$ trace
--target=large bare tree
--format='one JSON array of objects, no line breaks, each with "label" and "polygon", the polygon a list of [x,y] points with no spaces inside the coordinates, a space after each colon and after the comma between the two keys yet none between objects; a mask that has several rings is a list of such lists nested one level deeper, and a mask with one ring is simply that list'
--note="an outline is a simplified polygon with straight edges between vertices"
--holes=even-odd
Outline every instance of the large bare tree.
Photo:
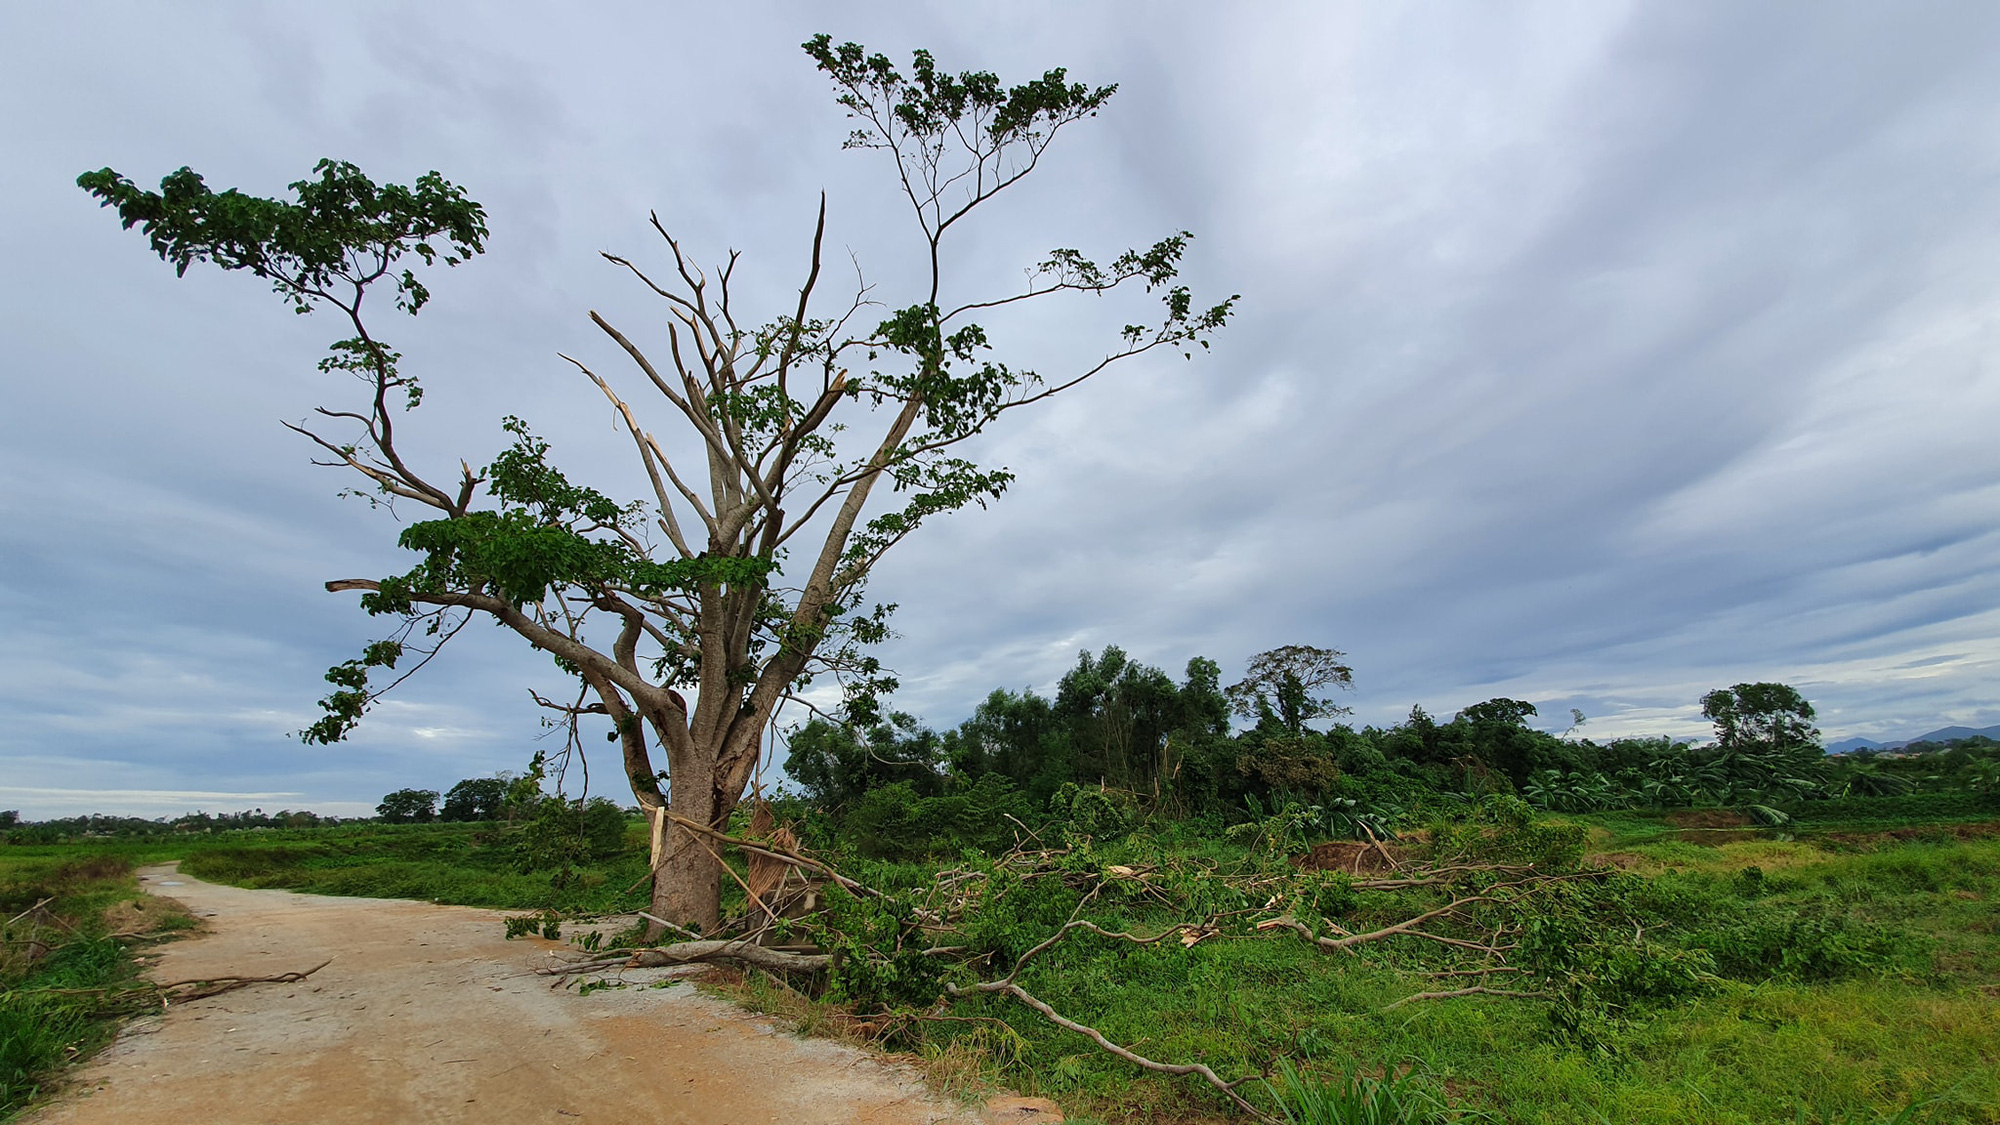
[{"label": "large bare tree", "polygon": [[[864,611],[863,585],[878,560],[932,516],[999,497],[1012,475],[962,457],[959,447],[1011,411],[1045,400],[1128,358],[1168,348],[1189,354],[1227,320],[1233,300],[1199,308],[1176,276],[1189,236],[1184,232],[1099,263],[1070,248],[1052,251],[1014,291],[965,295],[946,273],[946,247],[975,211],[1032,172],[1058,133],[1105,106],[1116,87],[1072,84],[1061,69],[1009,88],[987,72],[944,73],[920,50],[906,74],[881,55],[819,35],[804,46],[857,126],[847,146],[884,153],[919,231],[917,289],[900,303],[882,302],[861,282],[830,300],[822,295],[826,201],[822,195],[797,300],[765,320],[746,317],[732,296],[737,255],[705,270],[657,219],[663,268],[605,255],[663,303],[665,346],[646,347],[598,313],[590,317],[638,376],[645,400],[622,393],[609,375],[568,356],[614,412],[644,479],[643,500],[622,503],[567,478],[523,421],[505,420],[512,444],[483,470],[457,460],[444,478],[428,473],[398,444],[400,413],[417,405],[421,387],[364,321],[364,300],[379,287],[412,314],[429,298],[412,265],[462,262],[484,250],[485,212],[435,172],[408,186],[376,185],[352,165],[324,161],[288,202],[210,190],[185,167],[148,192],[108,168],[78,179],[183,273],[196,260],[260,275],[299,310],[335,309],[352,327],[319,367],[359,378],[361,399],[293,428],[318,445],[323,463],[361,474],[373,499],[430,509],[398,538],[422,560],[400,576],[328,582],[329,590],[361,591],[364,610],[401,619],[396,634],[328,673],[336,687],[306,739],[326,743],[345,737],[380,692],[369,678],[419,650],[426,660],[472,616],[490,616],[548,654],[578,682],[574,701],[539,699],[572,726],[583,713],[609,717],[632,791],[654,824],[654,915],[705,930],[717,924],[722,862],[694,826],[719,827],[748,790],[777,709],[829,675],[842,686],[843,706],[865,712],[891,681],[865,647],[885,636],[884,606]],[[976,316],[1058,294],[1101,294],[1130,286],[1155,293],[1162,305],[1147,323],[1121,326],[1103,349],[1049,376],[1002,362]],[[660,413],[678,430],[654,436]]]}]

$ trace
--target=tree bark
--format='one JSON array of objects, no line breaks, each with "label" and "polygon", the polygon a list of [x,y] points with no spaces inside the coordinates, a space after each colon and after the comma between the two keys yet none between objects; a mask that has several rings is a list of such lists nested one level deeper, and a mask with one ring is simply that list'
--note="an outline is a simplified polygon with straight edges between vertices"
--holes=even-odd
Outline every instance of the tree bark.
[{"label": "tree bark", "polygon": [[[650,912],[705,934],[714,932],[720,924],[720,891],[723,872],[712,843],[685,828],[669,823],[663,835],[663,855],[656,856]],[[669,807],[675,814],[701,824],[716,825],[730,810],[720,807],[714,783],[712,756],[696,754],[689,757],[710,759],[686,763],[686,776],[677,774],[669,779]],[[651,925],[648,938],[656,941],[662,929]]]}]

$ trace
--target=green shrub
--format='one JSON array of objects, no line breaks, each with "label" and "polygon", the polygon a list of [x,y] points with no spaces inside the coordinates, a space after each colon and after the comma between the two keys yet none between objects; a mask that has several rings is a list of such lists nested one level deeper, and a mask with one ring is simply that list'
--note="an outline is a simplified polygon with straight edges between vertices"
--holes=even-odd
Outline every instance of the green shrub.
[{"label": "green shrub", "polygon": [[1930,944],[1917,935],[1857,921],[1822,903],[1799,908],[1758,908],[1735,923],[1696,932],[1687,939],[1690,946],[1708,952],[1718,974],[1747,982],[1778,978],[1814,983],[1869,976],[1891,971],[1920,972],[1928,965]]},{"label": "green shrub", "polygon": [[1050,798],[1049,809],[1056,825],[1069,835],[1105,842],[1122,838],[1129,833],[1136,821],[1136,810],[1129,796],[1121,791],[1087,787],[1067,782],[1062,784]]},{"label": "green shrub", "polygon": [[968,848],[991,853],[1013,845],[1017,837],[1016,824],[1007,817],[1026,818],[1026,799],[1008,778],[998,774],[984,774],[972,785],[934,796],[919,796],[911,782],[899,782],[873,789],[862,795],[847,815],[842,826],[864,856],[876,859],[911,860],[958,853]]},{"label": "green shrub", "polygon": [[1581,824],[1538,817],[1527,803],[1512,795],[1496,794],[1481,800],[1467,819],[1438,821],[1431,825],[1432,854],[1438,858],[1455,857],[1471,862],[1531,865],[1543,870],[1570,870],[1580,865],[1588,838],[1588,829]]},{"label": "green shrub", "polygon": [[1954,792],[1921,792],[1889,796],[1849,797],[1832,800],[1806,802],[1793,809],[1792,816],[1796,824],[1831,824],[1851,822],[1903,822],[2000,815],[2000,791],[1980,792],[1966,790]]}]

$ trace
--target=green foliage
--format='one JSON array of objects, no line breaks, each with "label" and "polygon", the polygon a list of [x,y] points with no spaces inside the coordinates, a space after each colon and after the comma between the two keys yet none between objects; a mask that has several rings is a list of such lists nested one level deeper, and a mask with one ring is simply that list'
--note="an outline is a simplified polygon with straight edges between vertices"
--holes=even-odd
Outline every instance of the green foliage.
[{"label": "green foliage", "polygon": [[839,725],[815,718],[790,733],[785,772],[800,785],[809,799],[829,810],[850,810],[871,790],[891,784],[902,784],[911,798],[938,794],[943,786],[940,740],[932,731],[919,727],[913,717],[899,712],[866,727]]},{"label": "green foliage", "polygon": [[[1554,1124],[1793,1120],[1873,1123],[1921,1104],[1924,1121],[1986,1122],[2000,1089],[1992,1063],[2000,1016],[1979,989],[2000,982],[2000,943],[1990,913],[2000,894],[2000,844],[1979,825],[1899,823],[1886,830],[1796,828],[1797,841],[1717,833],[1718,844],[1687,843],[1665,822],[1628,813],[1589,819],[1609,837],[1596,845],[1642,861],[1630,874],[1569,879],[1524,900],[1504,919],[1514,936],[1508,962],[1534,970],[1485,983],[1551,995],[1540,999],[1473,996],[1383,1008],[1419,990],[1455,986],[1420,975],[1449,964],[1430,944],[1384,945],[1366,957],[1330,956],[1288,936],[1249,941],[1247,933],[1145,947],[1079,933],[1028,964],[1022,983],[1062,1012],[1165,1061],[1206,1061],[1228,1076],[1266,1074],[1281,1088],[1284,1061],[1337,1096],[1358,1058],[1403,1060],[1380,1074],[1428,1092],[1450,1089],[1453,1108],[1467,1117]],[[1299,873],[1222,839],[1219,820],[1143,825],[1124,840],[1072,851],[1055,871],[1028,879],[992,859],[955,856],[923,864],[841,860],[841,870],[906,902],[923,903],[941,874],[984,889],[958,935],[989,980],[1073,916],[1146,935],[1192,917],[1263,907],[1277,889],[1294,917],[1358,930],[1441,900],[1420,888],[1384,893],[1345,873]],[[933,1012],[950,976],[939,958],[921,955],[923,921],[902,907],[837,893],[832,911],[801,927],[844,957],[820,1003],[898,1028],[885,1045],[933,1058],[974,1059],[998,1082],[1060,1098],[1073,1117],[1190,1119],[1222,1111],[1200,1085],[1142,1073],[1001,998],[956,1002],[948,1014],[979,1022],[896,1020]],[[556,921],[559,934],[576,910],[610,910],[646,865],[639,840],[558,891],[545,873],[521,874],[509,832],[491,824],[366,825],[0,850],[5,855],[159,854],[182,848],[190,875],[329,893],[409,896],[503,908]],[[1251,897],[1219,883],[1217,870],[1285,880]],[[1521,810],[1491,800],[1473,825],[1483,838]],[[1792,965],[1755,949],[1817,942],[1821,951]],[[1114,864],[1150,872],[1144,880],[1106,877]]]},{"label": "green foliage", "polygon": [[1785,749],[1798,746],[1818,746],[1818,731],[1813,725],[1815,710],[1796,690],[1787,685],[1775,683],[1743,683],[1727,689],[1716,689],[1702,698],[1703,715],[1714,722],[1719,744],[1728,749],[1750,748]]},{"label": "green foliage", "polygon": [[2000,813],[2000,793],[1971,790],[1935,790],[1882,797],[1849,797],[1805,803],[1793,810],[1794,820],[1801,825],[1870,822],[1934,821],[1939,819],[1989,817]]},{"label": "green foliage", "polygon": [[1289,1058],[1277,1062],[1277,1081],[1265,1083],[1288,1125],[1428,1125],[1459,1119],[1432,1085],[1421,1081],[1413,1070],[1398,1077],[1394,1067],[1385,1067],[1380,1078],[1364,1075],[1358,1069],[1331,1080],[1302,1074]]},{"label": "green foliage", "polygon": [[827,910],[813,931],[816,940],[834,956],[828,978],[831,999],[864,1007],[889,1007],[933,1003],[943,994],[944,971],[949,963],[924,952],[921,944],[914,940],[918,922],[907,903],[887,903],[834,888],[829,891]]},{"label": "green foliage", "polygon": [[1122,838],[1133,826],[1136,816],[1134,804],[1127,794],[1100,787],[1096,789],[1065,782],[1049,799],[1049,810],[1053,818],[1052,824],[1069,839],[1107,842]]},{"label": "green foliage", "polygon": [[128,860],[100,854],[57,859],[0,854],[0,964],[0,1117],[8,1118],[36,1098],[63,1067],[86,1058],[109,1040],[119,1021],[138,1010],[130,993],[115,988],[133,977],[136,969],[128,952],[104,932],[103,911],[117,901],[138,897]]},{"label": "green foliage", "polygon": [[439,795],[436,791],[411,788],[404,788],[386,795],[377,807],[377,814],[384,822],[392,824],[426,823],[436,819],[436,809]]},{"label": "green foliage", "polygon": [[[885,55],[868,53],[856,42],[834,46],[830,37],[821,33],[804,44],[809,56],[845,91],[838,101],[857,115],[869,114],[877,99],[887,99],[893,124],[915,135],[938,135],[970,118],[996,149],[1013,143],[1044,144],[1048,135],[1061,125],[1095,113],[1116,90],[1115,84],[1096,88],[1067,83],[1064,69],[1051,69],[1039,79],[1008,89],[991,72],[966,72],[955,77],[939,72],[929,51],[914,51],[912,76],[906,79]],[[871,130],[858,130],[849,141],[851,146],[872,147],[896,144],[895,137]]]},{"label": "green foliage", "polygon": [[561,888],[584,877],[584,869],[592,863],[618,854],[625,846],[627,819],[624,810],[608,798],[570,799],[559,795],[543,797],[532,806],[516,843],[523,872],[549,872],[553,887]]},{"label": "green foliage", "polygon": [[501,777],[462,779],[446,793],[438,818],[445,821],[465,821],[494,820],[501,816],[505,806],[507,781]]},{"label": "green foliage", "polygon": [[1526,802],[1512,796],[1496,795],[1479,802],[1465,819],[1434,821],[1430,829],[1433,855],[1489,863],[1529,865],[1545,871],[1570,871],[1580,864],[1588,837],[1588,829],[1580,823],[1540,818]]},{"label": "green foliage", "polygon": [[1350,709],[1333,704],[1326,693],[1331,688],[1352,688],[1352,668],[1344,663],[1344,652],[1303,645],[1289,645],[1257,654],[1249,659],[1245,679],[1226,688],[1226,695],[1236,715],[1257,722],[1274,722],[1295,737],[1304,732],[1305,723],[1315,718],[1346,713]]},{"label": "green foliage", "polygon": [[511,916],[504,919],[504,936],[510,940],[520,937],[538,935],[548,940],[560,940],[564,916],[560,911],[545,909],[528,914]]},{"label": "green foliage", "polygon": [[923,797],[911,782],[901,781],[866,791],[845,818],[843,831],[855,840],[862,854],[871,858],[905,860],[956,854],[969,848],[984,851],[1004,850],[1020,838],[1019,824],[1034,816],[1031,806],[1010,780],[996,774],[985,774],[971,784]]},{"label": "green foliage", "polygon": [[568,867],[528,867],[523,840],[529,824],[523,819],[510,828],[493,822],[387,825],[367,823],[324,829],[226,833],[171,842],[169,854],[184,855],[181,870],[194,877],[254,888],[285,888],[309,893],[414,899],[503,910],[553,910],[562,915],[611,912],[644,905],[639,892],[625,893],[648,873],[645,842],[630,832],[615,854],[584,858]]},{"label": "green foliage", "polygon": [[162,179],[160,192],[147,192],[109,168],[79,175],[77,185],[117,211],[124,229],[139,225],[155,252],[182,276],[194,262],[210,262],[226,270],[246,270],[267,280],[303,314],[314,298],[330,298],[338,285],[362,285],[386,275],[393,277],[399,306],[415,314],[430,294],[409,269],[393,272],[404,256],[413,253],[427,265],[440,260],[454,266],[483,251],[488,232],[484,210],[436,172],[425,173],[413,186],[376,185],[353,164],[322,159],[313,169],[317,177],[290,184],[297,202],[251,197],[233,189],[217,194],[186,166]]},{"label": "green foliage", "polygon": [[338,689],[321,700],[319,705],[327,713],[300,733],[301,741],[307,744],[331,745],[344,739],[358,723],[373,699],[368,683],[371,670],[379,667],[393,670],[402,654],[402,645],[395,641],[378,641],[367,646],[361,658],[345,661],[329,669],[324,678]]},{"label": "green foliage", "polygon": [[[1836,904],[1810,903],[1800,907],[1749,908],[1731,920],[1715,922],[1694,931],[1689,941],[1713,957],[1716,973],[1737,979],[1757,981],[1777,978],[1815,983],[1895,972],[1926,976],[1931,962],[1930,942],[1901,928],[1863,922]],[[1741,889],[1755,894],[1763,889],[1763,878],[1745,879]]]}]

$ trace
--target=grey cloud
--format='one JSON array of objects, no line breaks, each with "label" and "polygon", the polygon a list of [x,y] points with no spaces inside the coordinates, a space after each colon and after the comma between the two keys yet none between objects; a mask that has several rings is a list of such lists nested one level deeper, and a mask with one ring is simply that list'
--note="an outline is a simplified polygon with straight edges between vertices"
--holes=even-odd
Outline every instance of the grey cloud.
[{"label": "grey cloud", "polygon": [[[838,243],[889,284],[910,241],[880,167],[837,146],[845,124],[795,46],[815,30],[1010,73],[1057,63],[1122,93],[979,233],[962,264],[998,285],[1051,246],[1109,249],[1190,227],[1197,288],[1246,300],[1212,356],[1137,363],[986,439],[980,451],[1021,474],[995,509],[946,518],[890,556],[872,592],[903,607],[888,658],[904,675],[903,707],[949,723],[993,686],[1050,686],[1082,648],[1115,643],[1174,671],[1197,652],[1226,664],[1279,642],[1333,643],[1354,655],[1359,719],[1392,722],[1416,702],[1443,714],[1495,693],[1537,700],[1552,729],[1577,705],[1595,732],[1699,733],[1698,694],[1746,678],[1800,683],[1835,735],[1993,718],[2000,457],[1991,441],[2000,268],[1997,15],[1984,5],[1438,8],[1110,5],[1081,14],[975,6],[677,12],[607,4],[553,18],[532,7],[357,7],[305,23],[287,9],[132,10],[108,25],[60,7],[14,17],[38,49],[0,81],[26,113],[9,120],[0,316],[9,409],[0,420],[0,712],[0,800],[50,810],[76,774],[116,774],[132,792],[293,793],[320,805],[521,765],[540,731],[524,690],[559,682],[546,663],[476,626],[344,749],[310,751],[286,736],[312,714],[321,671],[373,634],[370,623],[317,583],[398,568],[391,523],[349,501],[277,425],[327,397],[309,367],[337,325],[289,317],[248,278],[192,275],[180,282],[69,185],[76,172],[108,163],[144,180],[187,162],[221,183],[270,192],[330,154],[400,180],[434,167],[471,186],[496,219],[492,254],[444,279],[424,319],[384,326],[432,388],[411,429],[437,464],[491,456],[502,413],[525,415],[588,480],[633,495],[625,450],[556,351],[628,376],[583,319],[589,308],[651,334],[659,310],[596,252],[659,260],[644,217],[652,207],[707,260],[743,248],[746,299],[783,300],[818,190],[827,189]],[[1011,326],[1036,364],[1092,351],[1110,307],[1091,304]]]}]

